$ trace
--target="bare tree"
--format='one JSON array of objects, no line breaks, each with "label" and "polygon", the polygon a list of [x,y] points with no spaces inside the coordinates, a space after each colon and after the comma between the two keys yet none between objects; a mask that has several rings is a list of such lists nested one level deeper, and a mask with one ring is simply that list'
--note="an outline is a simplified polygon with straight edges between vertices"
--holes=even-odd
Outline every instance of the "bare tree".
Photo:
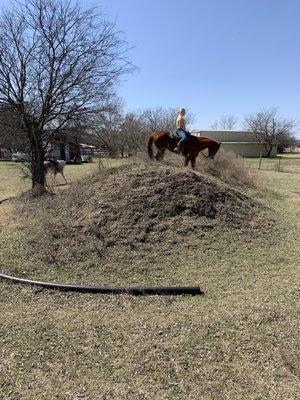
[{"label": "bare tree", "polygon": [[146,139],[149,135],[148,127],[144,119],[144,113],[132,113],[125,114],[125,117],[120,127],[120,132],[122,140],[122,144],[123,148],[126,148],[129,154],[132,154],[145,149]]},{"label": "bare tree", "polygon": [[245,117],[245,122],[244,124],[246,129],[255,133],[256,136],[259,141],[265,148],[267,152],[267,157],[269,157],[274,147],[280,146],[287,147],[292,146],[295,142],[294,134],[297,125],[295,121],[291,119],[285,119],[279,116],[278,115],[277,108],[273,108],[268,110],[262,110],[255,114]]},{"label": "bare tree", "polygon": [[122,110],[117,108],[114,113],[108,113],[107,118],[98,123],[94,131],[94,139],[96,142],[97,146],[107,152],[110,157],[123,157],[127,154],[132,154],[144,148],[145,144],[145,139],[148,135],[148,132],[144,122],[139,114],[130,112],[124,115]]},{"label": "bare tree", "polygon": [[170,108],[156,107],[154,108],[149,108],[142,110],[137,113],[138,117],[142,120],[144,124],[146,129],[151,132],[162,130],[166,130],[171,131],[175,129],[175,122],[177,114],[177,108]]},{"label": "bare tree", "polygon": [[230,114],[229,114],[221,117],[220,120],[216,120],[215,122],[211,124],[211,128],[214,129],[233,130],[237,124],[238,120],[237,119],[234,115]]},{"label": "bare tree", "polygon": [[[150,108],[124,114],[123,105],[117,102],[114,109],[110,113],[102,114],[105,118],[98,119],[95,125],[94,134],[98,146],[107,151],[110,156],[123,156],[126,154],[132,154],[145,149],[146,142],[151,132],[158,131],[175,131],[175,122],[178,110],[175,108],[164,108],[162,107]],[[192,114],[187,113],[187,124],[192,122],[193,118]]]},{"label": "bare tree", "polygon": [[0,144],[11,151],[12,151],[17,149],[26,153],[29,151],[29,144],[27,136],[22,126],[22,120],[19,114],[16,114],[11,107],[6,105],[0,104]]},{"label": "bare tree", "polygon": [[122,123],[123,119],[123,103],[120,98],[116,98],[111,101],[109,106],[105,107],[107,111],[95,114],[93,121],[93,126],[90,132],[90,142],[94,143],[98,147],[107,153],[111,157],[116,157],[119,155],[120,145],[120,127]]},{"label": "bare tree", "polygon": [[115,85],[122,74],[130,70],[126,57],[126,44],[121,34],[116,31],[114,24],[107,21],[93,9],[82,10],[79,5],[68,0],[25,0],[8,11],[3,12],[0,21],[0,102],[11,107],[13,111],[21,117],[23,130],[26,134],[30,148],[30,162],[32,177],[32,185],[38,195],[45,191],[45,181],[43,163],[46,149],[51,139],[49,132],[54,133],[79,115],[90,115],[96,112],[105,111],[110,97],[115,93]]},{"label": "bare tree", "polygon": [[[148,108],[139,112],[139,116],[143,121],[147,130],[151,132],[163,130],[161,131],[171,131],[175,130],[175,123],[178,112],[179,109],[174,107],[167,108],[161,107],[157,107],[153,108]],[[185,117],[187,126],[194,121],[194,116],[189,112],[187,112]]]}]

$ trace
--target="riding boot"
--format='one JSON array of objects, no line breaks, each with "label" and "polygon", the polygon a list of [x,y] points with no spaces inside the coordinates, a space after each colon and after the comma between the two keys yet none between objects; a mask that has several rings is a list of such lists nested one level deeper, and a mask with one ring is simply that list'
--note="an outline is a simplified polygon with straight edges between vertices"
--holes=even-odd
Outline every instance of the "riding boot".
[{"label": "riding boot", "polygon": [[177,143],[179,144],[177,146],[174,150],[175,153],[180,154],[182,151],[182,147],[183,147],[181,143]]}]

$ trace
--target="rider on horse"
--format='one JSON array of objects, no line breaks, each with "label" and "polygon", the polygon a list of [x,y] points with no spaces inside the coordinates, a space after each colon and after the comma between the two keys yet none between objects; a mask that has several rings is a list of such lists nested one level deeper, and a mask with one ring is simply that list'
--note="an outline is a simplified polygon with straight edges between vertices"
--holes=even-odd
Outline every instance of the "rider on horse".
[{"label": "rider on horse", "polygon": [[180,139],[177,146],[174,150],[174,151],[178,153],[182,151],[185,143],[187,141],[188,137],[188,132],[186,131],[185,120],[185,116],[186,112],[184,108],[181,108],[177,116],[176,121],[176,132]]}]

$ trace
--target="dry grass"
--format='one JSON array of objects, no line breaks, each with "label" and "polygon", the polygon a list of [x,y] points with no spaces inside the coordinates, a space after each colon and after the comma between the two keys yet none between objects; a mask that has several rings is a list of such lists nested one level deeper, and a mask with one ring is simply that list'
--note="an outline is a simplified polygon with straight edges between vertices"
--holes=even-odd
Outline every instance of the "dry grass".
[{"label": "dry grass", "polygon": [[[68,245],[45,254],[46,246],[34,243],[33,233],[40,222],[38,212],[35,216],[25,204],[13,205],[23,212],[10,218],[0,225],[2,258],[0,263],[9,272],[43,277],[47,279],[69,281],[73,279],[87,283],[172,283],[199,284],[206,293],[205,297],[170,298],[154,297],[142,298],[85,295],[60,293],[1,283],[0,288],[1,317],[0,332],[1,347],[0,358],[0,398],[7,399],[141,399],[254,399],[299,399],[299,316],[298,312],[299,248],[300,232],[298,219],[300,206],[294,199],[299,187],[299,175],[260,171],[258,177],[263,177],[269,190],[265,200],[273,209],[257,207],[256,199],[249,199],[254,204],[253,213],[262,217],[253,235],[231,226],[225,229],[222,224],[203,230],[199,229],[174,244],[154,243],[145,251],[123,248],[106,255],[95,252],[95,240],[78,240],[75,232]],[[57,224],[50,212],[49,203],[59,205],[56,199],[44,199],[38,206],[47,211],[49,222]],[[86,208],[82,194],[75,198],[83,203],[76,203],[77,213]],[[115,174],[107,176],[107,182],[114,177],[116,184],[119,171],[115,169]],[[212,180],[220,189],[228,187],[216,179]],[[247,188],[247,193],[257,197],[257,189]],[[49,231],[45,230],[43,238],[47,240]],[[72,247],[77,256],[72,260]],[[72,194],[76,193],[76,186],[72,185]],[[69,201],[61,194],[61,202]],[[118,205],[120,193],[114,200]],[[276,222],[266,227],[271,219]],[[78,184],[80,191],[86,185]]]},{"label": "dry grass", "polygon": [[[263,158],[261,162],[261,170],[266,171],[273,171],[287,173],[300,174],[300,156],[284,154],[280,157],[274,158]],[[254,158],[252,159],[247,159],[245,160],[247,167],[249,167],[253,170],[257,170],[259,166],[259,159]]]},{"label": "dry grass", "polygon": [[[214,160],[207,159],[200,153],[196,161],[196,170],[204,174],[214,177],[223,182],[235,187],[246,188],[251,188],[260,187],[261,183],[256,174],[253,173],[243,158],[237,157],[233,154],[224,151],[220,149]],[[171,166],[182,167],[184,161],[183,157],[180,157],[171,153],[167,152],[165,158],[164,163]],[[140,153],[135,158],[135,162],[145,164],[156,165],[156,163],[148,160],[147,155]]]},{"label": "dry grass", "polygon": [[[17,196],[27,191],[31,188],[31,181],[25,174],[21,164],[12,162],[0,161],[0,200],[5,198]],[[65,175],[69,183],[77,182],[77,180],[86,178],[98,172],[100,168],[104,169],[116,167],[129,161],[127,160],[103,159],[99,167],[99,160],[95,159],[94,163],[74,164],[70,164],[65,167]],[[49,174],[47,178],[48,185],[51,190],[57,192],[69,187],[65,185],[64,181],[60,175],[57,176],[56,181],[54,181],[53,176]]]},{"label": "dry grass", "polygon": [[208,174],[216,177],[224,182],[236,187],[248,187],[253,188],[257,187],[260,183],[257,178],[245,164],[244,158],[237,157],[233,154],[226,152],[221,149],[217,154],[213,162],[204,158],[200,156],[198,161],[197,170],[202,171]]},{"label": "dry grass", "polygon": [[22,171],[19,164],[10,162],[0,161],[0,200],[18,195],[25,191],[30,187],[30,183],[24,180]]}]

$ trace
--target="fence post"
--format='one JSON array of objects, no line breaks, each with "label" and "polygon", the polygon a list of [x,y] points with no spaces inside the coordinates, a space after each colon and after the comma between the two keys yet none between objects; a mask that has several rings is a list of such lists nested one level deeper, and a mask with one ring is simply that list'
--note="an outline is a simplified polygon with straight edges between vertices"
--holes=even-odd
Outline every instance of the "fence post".
[{"label": "fence post", "polygon": [[278,156],[279,158],[278,168],[278,172],[280,172],[281,164],[281,160],[282,156]]},{"label": "fence post", "polygon": [[260,152],[259,165],[258,169],[260,170],[261,169],[262,157],[262,149]]}]

